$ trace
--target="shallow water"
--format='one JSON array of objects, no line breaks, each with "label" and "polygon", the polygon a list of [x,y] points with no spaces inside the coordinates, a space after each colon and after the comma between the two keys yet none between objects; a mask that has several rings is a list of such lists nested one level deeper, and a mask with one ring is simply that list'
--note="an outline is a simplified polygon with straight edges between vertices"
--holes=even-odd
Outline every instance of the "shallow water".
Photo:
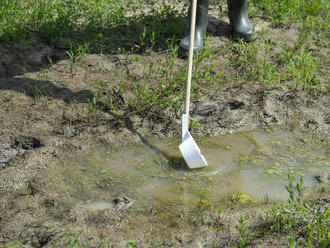
[{"label": "shallow water", "polygon": [[[300,175],[304,175],[304,187],[311,187],[317,183],[313,176],[317,174],[328,176],[329,172],[329,157],[316,142],[302,139],[287,131],[258,129],[253,132],[247,132],[207,138],[195,138],[202,152],[210,165],[206,168],[195,170],[188,170],[182,159],[178,147],[181,142],[179,138],[160,140],[149,140],[150,144],[146,145],[125,147],[118,150],[113,150],[107,147],[95,147],[86,152],[86,156],[70,157],[71,162],[79,166],[84,183],[83,189],[77,190],[76,196],[81,202],[101,199],[107,199],[109,190],[115,196],[126,196],[133,200],[138,208],[153,211],[152,209],[164,210],[178,207],[191,208],[198,206],[217,206],[237,201],[242,203],[257,200],[283,200],[289,197],[284,187],[287,183],[286,173],[292,173],[297,179]],[[105,208],[108,203],[104,206],[98,202],[99,205],[91,205],[91,208]]]}]

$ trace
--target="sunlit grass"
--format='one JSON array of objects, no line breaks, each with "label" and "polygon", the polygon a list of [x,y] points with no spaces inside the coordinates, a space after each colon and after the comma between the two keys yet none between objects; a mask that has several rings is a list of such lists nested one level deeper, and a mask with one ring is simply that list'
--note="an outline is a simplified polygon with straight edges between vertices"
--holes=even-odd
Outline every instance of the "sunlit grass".
[{"label": "sunlit grass", "polygon": [[[185,28],[186,9],[178,7],[179,1],[164,2],[160,0],[147,1],[137,0],[113,0],[60,0],[52,1],[30,0],[21,1],[3,0],[0,4],[0,43],[11,44],[15,47],[19,44],[28,46],[36,39],[53,47],[64,49],[70,61],[70,73],[74,72],[84,54],[91,53],[105,53],[117,55],[123,55],[132,60],[127,63],[139,63],[130,55],[147,53],[151,51],[164,54],[165,61],[146,65],[144,76],[137,81],[130,75],[125,75],[127,82],[123,82],[123,91],[132,91],[135,97],[132,101],[132,107],[139,113],[143,114],[153,108],[157,110],[169,108],[179,109],[183,103],[184,94],[183,90],[186,78],[185,70],[173,71],[173,66],[178,59],[178,44]],[[253,21],[259,18],[271,23],[274,29],[292,29],[298,32],[295,43],[290,45],[284,40],[269,40],[267,30],[261,29],[257,41],[250,43],[230,40],[217,51],[208,46],[208,39],[206,39],[204,50],[196,56],[194,71],[193,97],[198,98],[205,94],[205,87],[214,91],[227,82],[239,81],[241,83],[262,83],[269,87],[288,85],[292,88],[317,91],[328,90],[321,82],[325,75],[320,74],[320,68],[324,68],[327,64],[324,57],[319,57],[319,50],[309,48],[313,46],[326,50],[329,43],[329,2],[324,0],[309,1],[295,0],[281,0],[277,1],[263,0],[250,1],[249,15]],[[234,75],[227,71],[215,71],[212,62],[223,56],[228,56],[228,65],[236,71]],[[109,108],[115,110],[122,103],[116,103],[116,97],[108,100]],[[211,5],[227,5],[225,0],[212,0]],[[93,107],[98,106],[95,96]],[[133,87],[126,87],[129,82]],[[220,7],[219,11],[227,11]]]}]

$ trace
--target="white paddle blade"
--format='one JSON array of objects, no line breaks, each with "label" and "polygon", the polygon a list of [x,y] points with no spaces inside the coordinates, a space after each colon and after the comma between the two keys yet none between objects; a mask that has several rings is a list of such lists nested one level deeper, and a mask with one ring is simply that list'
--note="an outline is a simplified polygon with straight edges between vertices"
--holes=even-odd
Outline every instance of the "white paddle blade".
[{"label": "white paddle blade", "polygon": [[197,143],[196,143],[188,130],[188,120],[187,115],[184,114],[182,117],[182,140],[183,142],[179,145],[179,149],[180,149],[182,155],[190,169],[200,168],[204,167],[208,165],[206,160],[203,155],[202,155],[198,146]]},{"label": "white paddle blade", "polygon": [[192,137],[189,132],[187,132],[185,141],[179,145],[179,148],[183,157],[190,169],[200,168],[204,167],[208,165],[206,160],[202,154],[201,153],[199,148],[197,144]]}]

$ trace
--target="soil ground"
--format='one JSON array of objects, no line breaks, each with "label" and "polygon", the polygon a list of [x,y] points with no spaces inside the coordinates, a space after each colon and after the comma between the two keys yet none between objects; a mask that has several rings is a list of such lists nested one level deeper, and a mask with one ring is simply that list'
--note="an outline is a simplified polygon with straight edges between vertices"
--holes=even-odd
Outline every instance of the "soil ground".
[{"label": "soil ground", "polygon": [[[132,230],[124,234],[118,231],[120,226],[136,216],[130,212],[130,200],[116,199],[109,189],[109,199],[115,200],[112,208],[91,213],[87,211],[76,211],[72,204],[72,192],[68,185],[59,185],[63,181],[65,170],[56,168],[61,160],[60,148],[77,155],[92,146],[102,144],[113,149],[133,143],[141,143],[152,136],[169,137],[180,134],[182,108],[175,109],[167,108],[161,110],[150,108],[147,113],[142,113],[131,107],[135,92],[118,90],[122,82],[128,85],[133,84],[122,72],[137,80],[143,76],[150,63],[160,63],[168,56],[167,52],[150,51],[129,56],[140,59],[133,62],[125,55],[117,54],[87,53],[80,58],[78,65],[73,66],[66,52],[67,48],[42,43],[37,37],[29,46],[18,44],[19,48],[4,44],[0,47],[0,246],[10,246],[21,242],[26,247],[63,247],[79,236],[80,242],[92,247],[124,247],[130,239],[139,247],[156,244],[166,247],[195,247],[216,242],[222,247],[232,247],[238,235],[235,229],[235,222],[241,213],[249,213],[250,219],[249,226],[253,226],[260,231],[268,204],[260,204],[245,206],[236,205],[224,210],[224,227],[227,232],[217,232],[214,227],[216,221],[214,216],[199,216],[197,212],[195,225],[185,228],[169,226],[166,232],[156,222],[143,227],[132,226]],[[211,136],[242,131],[252,130],[257,127],[268,127],[279,126],[293,132],[300,133],[302,137],[313,137],[313,141],[320,143],[325,151],[330,152],[330,96],[328,91],[309,91],[284,85],[270,87],[261,82],[249,81],[242,83],[228,81],[215,89],[205,84],[202,97],[194,100],[192,104],[191,118],[198,124],[191,129],[194,136]],[[229,42],[229,38],[222,34],[229,32],[228,27],[214,17],[210,19],[208,33],[215,35],[207,40],[209,49],[214,50]],[[257,236],[248,246],[253,247],[287,247],[288,234],[270,234]],[[256,26],[259,31],[263,26],[267,31],[266,36],[271,40],[285,40],[288,44],[295,41],[295,29],[281,30],[272,27],[262,20],[256,20]],[[237,70],[226,63],[227,58],[219,56],[212,61],[214,74],[221,72],[226,75],[235,76]],[[329,195],[326,185],[315,190],[314,198],[321,199],[323,206],[329,205]],[[330,84],[326,67],[329,62],[319,68],[323,87]],[[177,57],[174,61],[173,71],[179,71],[186,67],[185,59]],[[116,100],[116,110],[99,106],[107,103],[109,97]],[[149,83],[157,84],[157,78]],[[83,230],[82,234],[78,236],[79,230]],[[51,64],[48,58],[52,58]]]}]

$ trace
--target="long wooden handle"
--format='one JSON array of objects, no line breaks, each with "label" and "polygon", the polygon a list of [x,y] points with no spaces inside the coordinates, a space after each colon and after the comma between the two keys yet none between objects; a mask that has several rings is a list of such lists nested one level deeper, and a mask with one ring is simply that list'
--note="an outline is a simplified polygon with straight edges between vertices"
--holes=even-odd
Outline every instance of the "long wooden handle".
[{"label": "long wooden handle", "polygon": [[187,78],[186,93],[186,99],[185,110],[187,117],[187,129],[189,126],[189,115],[190,99],[191,83],[192,77],[193,57],[194,46],[195,32],[196,18],[197,0],[193,0],[192,4],[191,17],[190,35],[189,54],[188,74]]}]

